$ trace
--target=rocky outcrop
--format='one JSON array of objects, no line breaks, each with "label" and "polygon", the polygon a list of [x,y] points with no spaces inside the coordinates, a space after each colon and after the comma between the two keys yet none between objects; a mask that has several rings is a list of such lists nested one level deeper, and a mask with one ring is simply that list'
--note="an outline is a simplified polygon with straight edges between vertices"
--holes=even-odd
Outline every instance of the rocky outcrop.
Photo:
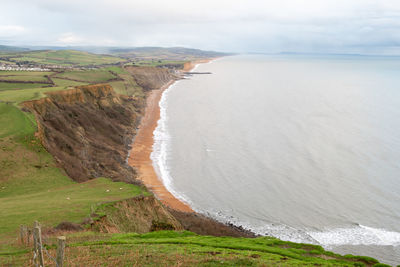
[{"label": "rocky outcrop", "polygon": [[98,219],[95,218],[95,222],[91,225],[91,229],[97,231],[107,233],[119,233],[128,232],[145,233],[150,231],[163,230],[183,230],[182,226],[154,196],[142,196],[120,201],[107,205],[103,205],[98,212],[104,214]]},{"label": "rocky outcrop", "polygon": [[135,80],[138,85],[142,87],[146,91],[151,91],[149,90],[159,89],[170,82],[171,80],[179,78],[174,74],[173,75],[171,71],[165,68],[145,67],[129,66],[124,68],[131,73]]},{"label": "rocky outcrop", "polygon": [[72,179],[79,182],[98,177],[107,177],[116,181],[135,182],[136,173],[126,162],[129,146],[135,134],[143,104],[143,100],[137,99],[116,94],[111,86],[104,84],[80,86],[73,89],[48,93],[46,98],[25,102],[24,106],[34,113],[38,126],[38,136],[47,150],[54,156],[58,163]]},{"label": "rocky outcrop", "polygon": [[141,196],[111,203],[100,206],[96,212],[97,214],[92,214],[91,221],[91,230],[107,233],[121,233],[128,232],[145,233],[150,231],[163,230],[186,230],[194,232],[201,235],[242,237],[255,237],[256,235],[239,227],[224,224],[196,213],[188,213],[179,211],[165,207],[162,203],[153,196]]},{"label": "rocky outcrop", "polygon": [[198,213],[192,212],[184,212],[168,208],[169,211],[174,217],[182,226],[186,230],[202,235],[221,236],[244,237],[256,237],[255,234],[241,227],[234,226],[233,224],[226,224],[222,223]]}]

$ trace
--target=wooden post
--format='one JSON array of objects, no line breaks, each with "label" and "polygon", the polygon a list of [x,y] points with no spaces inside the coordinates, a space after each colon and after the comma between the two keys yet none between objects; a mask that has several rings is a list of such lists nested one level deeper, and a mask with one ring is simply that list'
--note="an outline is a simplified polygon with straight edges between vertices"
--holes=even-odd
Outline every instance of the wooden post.
[{"label": "wooden post", "polygon": [[39,266],[38,265],[38,251],[37,247],[38,249],[37,238],[37,232],[35,230],[35,226],[32,230],[33,238],[34,256],[35,254],[34,258],[34,262],[33,263],[35,267]]},{"label": "wooden post", "polygon": [[22,225],[20,225],[20,240],[22,244],[25,244],[25,239],[27,231],[27,230],[26,226]]},{"label": "wooden post", "polygon": [[40,226],[35,226],[33,230],[34,230],[34,235],[36,246],[36,253],[38,258],[39,264],[40,267],[44,267],[44,261],[42,248],[41,231]]},{"label": "wooden post", "polygon": [[64,252],[66,240],[66,237],[64,236],[59,236],[58,238],[57,236],[58,243],[57,247],[56,264],[57,267],[61,267],[63,266]]},{"label": "wooden post", "polygon": [[39,227],[39,223],[36,221],[35,220],[34,225],[32,229],[33,239],[34,251],[37,255],[37,235],[35,233],[34,229],[37,227]]},{"label": "wooden post", "polygon": [[30,244],[30,239],[32,232],[32,230],[28,228],[27,229],[27,246],[31,245]]}]

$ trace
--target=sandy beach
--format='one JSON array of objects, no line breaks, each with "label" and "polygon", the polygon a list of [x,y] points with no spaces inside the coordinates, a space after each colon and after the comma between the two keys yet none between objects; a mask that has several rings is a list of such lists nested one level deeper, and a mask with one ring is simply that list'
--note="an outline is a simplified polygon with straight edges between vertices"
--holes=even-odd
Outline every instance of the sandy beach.
[{"label": "sandy beach", "polygon": [[[190,206],[176,198],[166,189],[162,181],[154,170],[153,163],[150,157],[154,141],[153,134],[160,116],[160,110],[159,103],[163,92],[176,81],[174,79],[160,89],[150,91],[146,99],[146,104],[145,113],[141,121],[138,132],[136,136],[130,152],[130,156],[128,160],[129,165],[137,169],[139,173],[138,179],[140,179],[150,191],[151,190],[162,203],[176,210],[187,212],[193,212]],[[197,61],[189,62],[184,65],[183,71],[189,71],[194,68],[197,64],[209,62],[211,60],[199,60]]]}]

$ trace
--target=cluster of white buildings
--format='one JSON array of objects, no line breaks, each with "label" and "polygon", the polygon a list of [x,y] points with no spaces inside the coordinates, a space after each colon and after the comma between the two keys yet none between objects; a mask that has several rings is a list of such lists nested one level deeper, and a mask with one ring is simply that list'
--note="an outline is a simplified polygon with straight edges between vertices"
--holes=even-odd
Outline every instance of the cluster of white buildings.
[{"label": "cluster of white buildings", "polygon": [[4,65],[0,64],[0,71],[50,71],[50,69],[37,67],[22,67],[15,65]]}]

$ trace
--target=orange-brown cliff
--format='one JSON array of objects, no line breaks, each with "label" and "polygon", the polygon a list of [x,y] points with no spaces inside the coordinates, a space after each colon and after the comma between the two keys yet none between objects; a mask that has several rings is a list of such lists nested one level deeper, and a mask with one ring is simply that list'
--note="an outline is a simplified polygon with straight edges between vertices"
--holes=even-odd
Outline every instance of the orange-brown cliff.
[{"label": "orange-brown cliff", "polygon": [[164,68],[160,68],[145,66],[128,66],[124,68],[133,76],[133,77],[138,85],[144,89],[144,91],[148,91],[160,88],[169,82],[174,79],[178,79],[179,77],[171,73],[171,70]]},{"label": "orange-brown cliff", "polygon": [[108,177],[118,181],[135,182],[136,173],[126,162],[128,147],[131,143],[137,127],[142,104],[141,100],[116,94],[111,86],[106,84],[81,86],[68,90],[48,93],[46,98],[25,102],[24,105],[34,113],[38,124],[38,135],[44,145],[70,177],[79,182],[98,177]]}]

